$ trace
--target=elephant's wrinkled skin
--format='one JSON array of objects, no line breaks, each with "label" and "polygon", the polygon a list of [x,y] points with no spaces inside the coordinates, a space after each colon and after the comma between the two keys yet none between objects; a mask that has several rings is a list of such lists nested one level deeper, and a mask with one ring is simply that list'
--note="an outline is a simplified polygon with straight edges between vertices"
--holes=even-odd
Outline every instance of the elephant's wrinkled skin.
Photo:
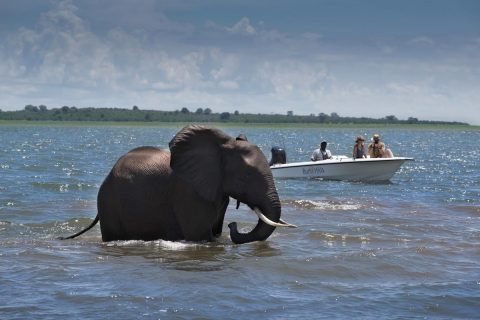
[{"label": "elephant's wrinkled skin", "polygon": [[[100,222],[103,241],[122,240],[149,240],[162,239],[166,240],[211,241],[221,233],[225,213],[230,197],[248,205],[252,209],[257,208],[271,221],[283,224],[280,218],[281,206],[270,169],[265,157],[256,145],[250,144],[243,136],[235,139],[214,128],[199,126],[186,126],[169,142],[170,150],[163,150],[152,147],[142,147],[134,149],[119,159],[101,186],[98,196],[98,213],[94,222],[86,229],[68,238],[76,237]],[[234,243],[242,243],[265,240],[271,235],[275,228],[259,219],[255,228],[246,234],[238,233],[235,221],[229,225],[231,238]]]}]

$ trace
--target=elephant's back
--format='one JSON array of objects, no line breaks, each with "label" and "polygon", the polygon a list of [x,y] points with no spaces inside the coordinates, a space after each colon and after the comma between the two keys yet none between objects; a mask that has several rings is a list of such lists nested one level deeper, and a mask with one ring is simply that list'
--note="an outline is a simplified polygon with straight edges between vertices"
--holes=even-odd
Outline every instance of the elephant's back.
[{"label": "elephant's back", "polygon": [[118,178],[122,177],[127,178],[156,175],[167,176],[171,175],[170,160],[170,151],[168,150],[158,148],[149,146],[144,146],[133,149],[119,159],[111,171],[113,175]]}]

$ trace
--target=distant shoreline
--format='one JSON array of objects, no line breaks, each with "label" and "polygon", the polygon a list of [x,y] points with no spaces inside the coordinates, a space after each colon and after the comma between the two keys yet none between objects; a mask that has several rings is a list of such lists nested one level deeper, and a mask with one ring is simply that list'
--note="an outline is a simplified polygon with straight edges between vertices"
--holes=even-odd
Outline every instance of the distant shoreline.
[{"label": "distant shoreline", "polygon": [[466,130],[470,131],[475,130],[480,130],[480,126],[472,125],[446,124],[399,124],[359,123],[269,123],[250,123],[228,122],[170,122],[152,121],[148,122],[138,121],[61,121],[47,120],[43,121],[31,120],[0,120],[0,126],[47,126],[70,127],[156,127],[181,128],[186,125],[192,124],[205,125],[227,128],[249,127],[254,128],[323,128],[351,128],[384,129],[402,128],[417,129],[439,129]]},{"label": "distant shoreline", "polygon": [[357,125],[361,127],[372,125],[384,126],[397,125],[431,125],[468,126],[468,123],[453,121],[442,121],[424,120],[409,116],[406,120],[399,119],[394,115],[388,115],[381,118],[358,117],[342,116],[335,112],[328,114],[322,113],[306,115],[297,115],[292,111],[282,114],[243,113],[237,110],[232,113],[228,112],[216,113],[209,108],[198,108],[193,112],[185,107],[175,111],[143,110],[134,105],[132,109],[118,108],[81,108],[65,106],[59,108],[49,109],[44,105],[36,106],[27,104],[23,110],[11,111],[0,111],[0,120],[17,121],[43,121],[64,122],[62,121],[105,123],[109,122],[118,123],[148,123],[172,123],[176,124],[181,123],[218,123],[233,124],[240,126],[252,124],[282,126],[286,124],[296,126],[346,126]]}]

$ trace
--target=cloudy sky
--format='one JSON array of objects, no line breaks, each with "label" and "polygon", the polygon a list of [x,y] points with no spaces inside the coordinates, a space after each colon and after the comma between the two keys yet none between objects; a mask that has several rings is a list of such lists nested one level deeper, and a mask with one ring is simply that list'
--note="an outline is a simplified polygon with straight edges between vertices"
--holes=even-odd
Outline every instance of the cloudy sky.
[{"label": "cloudy sky", "polygon": [[64,106],[131,108],[134,104],[143,109],[175,110],[186,107],[193,111],[200,107],[209,107],[215,112],[285,113],[290,110],[297,114],[337,113],[342,116],[364,116],[380,118],[391,114],[402,120],[411,117],[428,120],[464,121],[473,124],[480,124],[480,0],[364,0],[262,0],[187,0],[183,1],[127,0],[65,0],[1,0],[0,8],[0,110],[18,110],[29,104],[44,104],[51,108]]}]

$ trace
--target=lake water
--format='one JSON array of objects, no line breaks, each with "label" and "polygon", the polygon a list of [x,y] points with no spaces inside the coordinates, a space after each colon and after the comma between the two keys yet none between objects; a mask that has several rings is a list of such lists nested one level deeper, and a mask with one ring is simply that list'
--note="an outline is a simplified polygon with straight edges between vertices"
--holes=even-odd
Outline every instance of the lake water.
[{"label": "lake water", "polygon": [[59,242],[56,237],[77,231],[89,224],[96,215],[96,198],[99,187],[118,157],[136,146],[149,145],[164,147],[180,128],[125,127],[0,126],[0,319],[227,319],[408,319],[478,319],[480,314],[480,131],[393,129],[285,129],[229,128],[223,130],[233,136],[244,133],[251,142],[258,144],[269,159],[272,143],[286,148],[288,161],[306,160],[322,139],[326,139],[333,154],[350,154],[354,139],[359,133],[369,137],[378,131],[396,155],[415,157],[415,162],[406,162],[389,183],[368,183],[310,180],[278,180],[276,184],[282,203],[282,218],[297,225],[297,229],[277,229],[267,241],[242,245],[232,245],[226,224],[236,220],[243,232],[256,224],[257,218],[244,204],[236,211],[232,200],[225,217],[224,232],[217,242],[207,244],[129,241],[102,243],[98,226],[77,239]]}]

